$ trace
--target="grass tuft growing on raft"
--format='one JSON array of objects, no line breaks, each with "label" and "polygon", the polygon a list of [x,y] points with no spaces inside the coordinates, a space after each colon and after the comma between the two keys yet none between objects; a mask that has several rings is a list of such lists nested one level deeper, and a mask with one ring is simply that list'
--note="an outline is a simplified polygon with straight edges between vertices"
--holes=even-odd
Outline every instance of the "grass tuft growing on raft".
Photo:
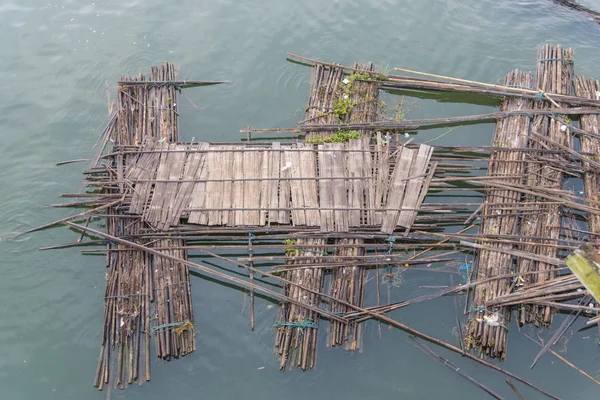
[{"label": "grass tuft growing on raft", "polygon": [[355,130],[338,130],[338,131],[328,136],[322,137],[317,136],[305,139],[306,143],[316,144],[325,143],[343,143],[347,142],[351,139],[359,139],[361,136],[359,132]]}]

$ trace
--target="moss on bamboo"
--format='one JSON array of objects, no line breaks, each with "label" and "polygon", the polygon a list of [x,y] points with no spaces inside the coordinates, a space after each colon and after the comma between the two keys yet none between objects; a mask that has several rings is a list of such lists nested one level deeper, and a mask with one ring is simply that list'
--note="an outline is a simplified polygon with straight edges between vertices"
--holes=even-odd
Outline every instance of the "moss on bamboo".
[{"label": "moss on bamboo", "polygon": [[359,139],[361,136],[359,132],[355,130],[340,130],[330,135],[325,137],[321,137],[317,136],[306,139],[306,143],[316,144],[325,143],[343,143],[347,142],[351,139]]}]

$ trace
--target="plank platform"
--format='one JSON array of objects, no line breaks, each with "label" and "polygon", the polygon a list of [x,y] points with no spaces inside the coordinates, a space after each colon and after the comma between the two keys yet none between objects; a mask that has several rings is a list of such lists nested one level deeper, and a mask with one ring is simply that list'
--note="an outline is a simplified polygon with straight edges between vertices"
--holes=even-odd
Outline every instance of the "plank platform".
[{"label": "plank platform", "polygon": [[[347,143],[325,143],[317,146],[304,143],[292,144],[276,143],[260,146],[165,143],[149,140],[138,150],[129,150],[125,155],[125,180],[131,194],[130,213],[141,214],[143,220],[155,228],[164,231],[177,224],[186,215],[188,223],[212,226],[262,226],[276,224],[289,224],[295,226],[320,226],[322,232],[348,232],[350,227],[371,226],[378,221],[382,221],[381,232],[391,234],[398,226],[410,230],[422,202],[421,189],[430,165],[432,147],[424,145],[414,149],[405,149],[400,153],[398,162],[391,166],[380,163],[390,151],[387,146],[371,147],[368,139],[352,139]],[[395,183],[389,186],[382,177],[385,166]],[[366,167],[375,164],[379,166],[376,171]]]}]

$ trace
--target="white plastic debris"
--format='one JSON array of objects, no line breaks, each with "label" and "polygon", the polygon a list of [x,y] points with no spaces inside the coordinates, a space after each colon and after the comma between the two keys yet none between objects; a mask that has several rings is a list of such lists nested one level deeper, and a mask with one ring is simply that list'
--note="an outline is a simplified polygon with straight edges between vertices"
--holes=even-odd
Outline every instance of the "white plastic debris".
[{"label": "white plastic debris", "polygon": [[285,166],[281,168],[281,171],[284,171],[291,168],[292,167],[292,163],[288,161]]},{"label": "white plastic debris", "polygon": [[563,124],[560,129],[561,129],[562,132],[566,132],[567,128],[568,128],[567,125],[565,125]]},{"label": "white plastic debris", "polygon": [[499,317],[498,312],[496,312],[490,315],[484,315],[483,319],[476,319],[479,323],[484,322],[488,325],[493,327],[500,326],[504,327],[504,325],[499,322]]},{"label": "white plastic debris", "polygon": [[408,132],[405,132],[404,134],[405,138],[409,138],[409,136],[410,136]]},{"label": "white plastic debris", "polygon": [[120,321],[120,326],[121,328],[124,324],[123,318],[121,318]]},{"label": "white plastic debris", "polygon": [[348,78],[344,78],[342,81],[343,84],[348,84],[350,82]]},{"label": "white plastic debris", "polygon": [[348,99],[350,97],[346,94],[344,94],[343,97],[344,99]]}]

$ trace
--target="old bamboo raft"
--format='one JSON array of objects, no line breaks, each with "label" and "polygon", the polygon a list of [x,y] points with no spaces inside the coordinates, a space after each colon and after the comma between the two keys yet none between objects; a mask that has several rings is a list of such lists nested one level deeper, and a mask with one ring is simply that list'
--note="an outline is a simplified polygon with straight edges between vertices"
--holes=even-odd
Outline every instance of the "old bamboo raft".
[{"label": "old bamboo raft", "polygon": [[[590,293],[564,265],[564,257],[583,244],[600,238],[600,199],[598,195],[600,87],[597,81],[575,76],[571,50],[546,44],[538,53],[536,75],[516,70],[508,73],[502,86],[399,69],[411,76],[382,73],[372,63],[344,66],[287,54],[291,58],[312,67],[307,112],[294,128],[242,129],[246,136],[241,142],[184,141],[178,132],[177,92],[188,87],[222,83],[207,81],[179,82],[173,65],[163,64],[147,76],[121,77],[108,125],[99,139],[98,149],[84,175],[83,191],[63,195],[76,200],[55,207],[88,207],[87,211],[42,226],[31,231],[62,224],[91,235],[88,239],[47,248],[86,246],[81,252],[106,254],[107,276],[103,335],[95,385],[99,388],[111,383],[118,387],[150,379],[152,339],[156,356],[167,360],[194,352],[197,339],[190,290],[189,269],[247,291],[250,297],[250,327],[254,329],[255,292],[280,302],[278,315],[274,317],[275,352],[281,369],[316,367],[319,330],[326,328],[326,345],[353,351],[364,348],[362,323],[375,318],[506,374],[552,398],[557,398],[478,356],[505,358],[512,316],[517,323],[548,327],[557,312],[589,316],[598,324],[600,308],[584,303]],[[501,110],[490,114],[407,121],[399,108],[392,116],[380,100],[382,90],[391,88],[407,97],[419,90],[469,93],[496,98]],[[442,296],[465,296],[467,324],[456,345],[441,341],[387,316],[391,311]],[[462,265],[466,254],[470,263],[444,271],[465,274],[463,284],[397,302],[384,301],[379,288],[400,285],[403,270],[440,271],[423,265]],[[408,131],[496,121],[494,136],[489,146],[438,146],[405,138]],[[246,277],[188,260],[188,253],[200,253],[247,272]],[[377,304],[365,303],[368,274],[374,274]],[[584,189],[580,194],[566,185],[566,179],[582,181]],[[93,227],[95,220],[105,221],[105,232]],[[276,141],[258,135],[285,134]]]}]

